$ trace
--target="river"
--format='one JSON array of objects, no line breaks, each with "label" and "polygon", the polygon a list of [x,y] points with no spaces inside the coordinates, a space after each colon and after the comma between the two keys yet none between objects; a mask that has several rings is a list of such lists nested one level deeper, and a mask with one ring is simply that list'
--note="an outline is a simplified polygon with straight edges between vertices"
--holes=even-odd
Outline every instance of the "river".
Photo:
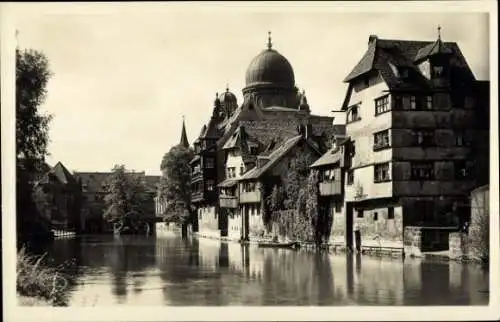
[{"label": "river", "polygon": [[462,264],[451,262],[410,259],[406,260],[299,250],[267,249],[206,239],[187,238],[183,239],[177,233],[167,232],[148,237],[125,236],[119,237],[102,235],[56,240],[44,249],[54,264],[71,263],[65,270],[71,276],[67,302],[68,306],[148,305],[197,306],[242,305],[292,306],[393,305],[488,305],[488,272],[474,264]]}]

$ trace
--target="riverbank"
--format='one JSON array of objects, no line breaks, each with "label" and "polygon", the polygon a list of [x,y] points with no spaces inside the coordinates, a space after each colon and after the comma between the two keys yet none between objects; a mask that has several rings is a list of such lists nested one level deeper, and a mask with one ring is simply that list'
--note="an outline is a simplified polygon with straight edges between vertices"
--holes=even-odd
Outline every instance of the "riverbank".
[{"label": "riverbank", "polygon": [[[358,254],[381,257],[396,258],[415,257],[405,255],[403,246],[399,247],[394,247],[391,245],[390,247],[369,245],[363,245],[360,251],[353,251]],[[438,252],[423,252],[419,258],[446,261],[450,261],[462,263],[475,263],[479,265],[485,265],[483,262],[466,257],[451,258],[449,251],[440,251]],[[335,243],[323,244],[319,246],[313,243],[303,242],[298,242],[301,250],[316,251],[321,250],[336,253],[341,253],[352,252],[343,244]],[[232,238],[203,233],[196,232],[192,235],[198,238],[209,239],[235,243],[241,243],[239,240]],[[269,242],[269,239],[252,239],[243,243],[251,245],[257,245],[264,242]]]},{"label": "riverbank", "polygon": [[16,273],[16,288],[20,305],[52,305],[54,306],[63,305],[64,292],[68,286],[66,278],[59,272],[57,268],[46,266],[43,261],[45,256],[35,256],[28,254],[23,247],[17,254]]}]

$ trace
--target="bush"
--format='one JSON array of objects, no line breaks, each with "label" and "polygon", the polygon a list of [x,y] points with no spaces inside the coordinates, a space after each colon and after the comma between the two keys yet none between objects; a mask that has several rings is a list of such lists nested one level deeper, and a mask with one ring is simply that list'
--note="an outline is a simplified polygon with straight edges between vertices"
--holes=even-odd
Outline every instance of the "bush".
[{"label": "bush", "polygon": [[17,265],[16,269],[17,273],[16,288],[18,293],[23,296],[37,298],[48,301],[51,304],[55,306],[61,306],[65,305],[65,295],[68,288],[68,280],[59,272],[58,268],[48,267],[43,262],[45,255],[39,256],[28,255],[26,251],[23,247],[17,254]]}]

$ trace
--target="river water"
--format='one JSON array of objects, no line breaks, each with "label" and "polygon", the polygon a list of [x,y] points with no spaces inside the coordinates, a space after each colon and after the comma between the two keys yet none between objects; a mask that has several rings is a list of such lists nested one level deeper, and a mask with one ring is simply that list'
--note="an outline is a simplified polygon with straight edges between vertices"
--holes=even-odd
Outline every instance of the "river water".
[{"label": "river water", "polygon": [[406,260],[299,250],[267,249],[206,239],[182,238],[175,232],[165,232],[152,237],[121,236],[90,236],[54,241],[45,250],[55,264],[74,261],[66,272],[72,276],[67,305],[72,306],[146,305],[201,306],[236,305],[289,305],[293,306],[354,305],[488,305],[488,272],[474,264],[410,259]]}]

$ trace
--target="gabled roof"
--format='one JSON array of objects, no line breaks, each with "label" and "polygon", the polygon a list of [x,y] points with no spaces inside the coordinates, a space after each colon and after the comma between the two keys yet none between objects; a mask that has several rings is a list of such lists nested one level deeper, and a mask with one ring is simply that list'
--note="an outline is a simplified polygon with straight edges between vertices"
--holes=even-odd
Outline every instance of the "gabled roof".
[{"label": "gabled roof", "polygon": [[278,147],[270,154],[266,157],[270,160],[266,164],[261,167],[256,167],[252,169],[243,175],[239,180],[250,180],[258,178],[272,168],[289,152],[300,142],[302,141],[306,142],[309,146],[319,154],[319,151],[313,146],[309,140],[305,140],[302,135],[298,135],[285,141],[282,145]]},{"label": "gabled roof", "polygon": [[[401,88],[405,86],[412,85],[425,86],[427,82],[426,78],[421,74],[416,63],[420,59],[439,50],[450,54],[454,73],[452,79],[460,81],[469,81],[475,79],[458,46],[455,42],[427,41],[397,40],[393,40],[379,39],[375,36],[371,36],[367,50],[361,59],[344,80],[344,82],[349,82],[373,70],[378,70],[388,85],[390,89]],[[390,62],[397,67],[407,67],[413,75],[410,81],[414,84],[409,84],[395,75],[390,66]]]},{"label": "gabled roof", "polygon": [[61,162],[59,162],[51,169],[50,173],[51,171],[58,179],[61,183],[66,184],[75,184],[77,183],[74,177]]},{"label": "gabled roof", "polygon": [[55,178],[60,184],[67,185],[77,185],[78,183],[74,176],[67,169],[61,162],[57,162],[55,166],[49,169],[46,173],[42,175],[38,183],[36,184],[46,184],[50,182],[50,177]]},{"label": "gabled roof", "polygon": [[[351,72],[348,74],[344,80],[344,82],[349,82],[357,77],[370,71],[374,68],[375,55],[376,49],[375,43],[371,41],[367,50],[361,59]],[[370,36],[370,40],[371,40],[373,36]]]}]

